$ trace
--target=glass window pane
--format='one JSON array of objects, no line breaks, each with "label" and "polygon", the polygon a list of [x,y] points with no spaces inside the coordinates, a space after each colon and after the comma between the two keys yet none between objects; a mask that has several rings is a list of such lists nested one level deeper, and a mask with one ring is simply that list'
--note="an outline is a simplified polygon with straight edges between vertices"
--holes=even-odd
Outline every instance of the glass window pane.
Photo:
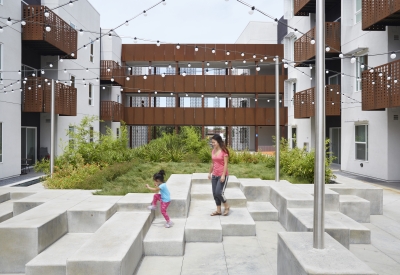
[{"label": "glass window pane", "polygon": [[361,12],[357,14],[356,15],[356,23],[359,23],[360,22],[362,17],[362,13]]},{"label": "glass window pane", "polygon": [[356,159],[359,160],[367,160],[366,155],[366,146],[368,145],[364,144],[356,144]]},{"label": "glass window pane", "polygon": [[2,162],[2,123],[0,123],[0,162]]},{"label": "glass window pane", "polygon": [[366,125],[360,125],[355,127],[355,141],[358,142],[366,142]]},{"label": "glass window pane", "polygon": [[362,9],[362,0],[356,0],[356,11],[358,11]]}]

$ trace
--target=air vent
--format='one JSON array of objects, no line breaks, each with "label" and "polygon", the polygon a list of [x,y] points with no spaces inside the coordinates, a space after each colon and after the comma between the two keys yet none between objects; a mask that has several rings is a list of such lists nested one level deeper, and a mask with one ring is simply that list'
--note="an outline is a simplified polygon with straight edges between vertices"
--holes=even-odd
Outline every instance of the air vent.
[{"label": "air vent", "polygon": [[397,41],[399,40],[399,35],[394,35],[394,40]]},{"label": "air vent", "polygon": [[394,119],[395,121],[399,120],[399,115],[394,115]]}]

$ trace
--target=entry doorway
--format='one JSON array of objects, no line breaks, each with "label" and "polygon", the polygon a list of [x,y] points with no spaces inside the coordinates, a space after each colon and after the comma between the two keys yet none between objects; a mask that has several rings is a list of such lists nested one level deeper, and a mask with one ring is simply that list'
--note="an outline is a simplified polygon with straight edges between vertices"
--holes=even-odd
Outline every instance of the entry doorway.
[{"label": "entry doorway", "polygon": [[330,151],[331,151],[333,156],[336,157],[333,161],[333,163],[340,164],[341,164],[341,128],[339,127],[334,127],[330,128]]},{"label": "entry doorway", "polygon": [[37,157],[37,128],[35,127],[22,127],[21,130],[21,160],[25,163],[30,164],[28,165],[33,165],[36,163]]}]

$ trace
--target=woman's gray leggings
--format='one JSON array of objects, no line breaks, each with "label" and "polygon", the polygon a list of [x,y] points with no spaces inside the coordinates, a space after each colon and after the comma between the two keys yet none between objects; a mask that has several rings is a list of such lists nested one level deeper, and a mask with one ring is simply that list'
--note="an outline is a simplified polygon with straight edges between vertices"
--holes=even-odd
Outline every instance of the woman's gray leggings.
[{"label": "woman's gray leggings", "polygon": [[226,203],[227,200],[226,199],[224,195],[224,192],[228,182],[228,176],[225,176],[225,182],[222,182],[221,184],[220,180],[221,176],[216,176],[212,175],[212,188],[214,199],[216,203],[217,206],[221,206],[221,203]]}]

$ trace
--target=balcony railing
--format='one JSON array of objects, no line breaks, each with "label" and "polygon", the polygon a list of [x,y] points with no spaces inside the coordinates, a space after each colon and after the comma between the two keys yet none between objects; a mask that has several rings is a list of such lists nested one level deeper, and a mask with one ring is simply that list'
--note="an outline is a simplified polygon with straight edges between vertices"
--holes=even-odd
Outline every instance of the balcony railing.
[{"label": "balcony railing", "polygon": [[366,30],[375,31],[384,31],[386,28],[386,26],[400,26],[400,1],[396,0],[362,0],[362,28],[365,32]]},{"label": "balcony railing", "polygon": [[362,111],[378,110],[386,108],[400,107],[400,59],[374,68],[374,72],[372,73],[366,70],[362,73]]},{"label": "balcony railing", "polygon": [[[29,77],[24,87],[23,102],[23,112],[38,112],[51,113],[51,85],[47,85],[50,83],[50,80],[46,82],[45,78],[39,77]],[[71,116],[77,116],[77,89],[60,83],[55,83],[55,113],[60,115]]]},{"label": "balcony railing", "polygon": [[100,119],[106,121],[119,122],[122,120],[124,120],[123,115],[124,117],[124,109],[122,104],[112,101],[102,101],[101,104],[100,115]]},{"label": "balcony railing", "polygon": [[[316,0],[294,0],[294,15],[297,16],[307,16],[311,13],[316,13]],[[325,2],[326,10],[330,9],[333,5],[337,5],[337,0],[325,0]],[[340,5],[339,8],[340,10]]]},{"label": "balcony railing", "polygon": [[[48,8],[46,6],[34,5],[25,5],[23,8],[23,17],[26,22],[26,26],[22,26],[22,39],[25,44],[36,49],[41,55],[59,55],[66,59],[77,59],[77,31],[66,22]],[[44,14],[45,10],[50,14],[47,18]],[[46,27],[51,27],[50,32],[46,31]],[[73,57],[70,55],[74,53]]]},{"label": "balcony railing", "polygon": [[[300,66],[302,65],[301,61],[306,61],[312,59],[316,56],[316,44],[311,44],[311,40],[316,38],[315,27],[309,31],[305,34],[296,40],[294,44],[294,54],[296,62],[296,66]],[[340,22],[326,22],[325,40],[325,44],[330,47],[330,51],[325,54],[329,55],[335,55],[339,54],[341,46],[341,31]]]},{"label": "balcony railing", "polygon": [[[275,108],[187,108],[173,107],[169,108],[159,107],[125,107],[125,121],[127,125],[196,125],[219,126],[223,125],[228,126],[271,126],[275,125]],[[280,108],[280,125],[287,125],[287,108]]]},{"label": "balcony railing", "polygon": [[[294,118],[309,118],[315,116],[315,87],[299,92],[294,95]],[[325,89],[325,108],[326,116],[340,116],[341,106],[341,89],[340,85],[327,85]]]},{"label": "balcony railing", "polygon": [[126,73],[124,68],[122,67],[116,62],[112,60],[102,60],[101,63],[101,82],[106,84],[110,84],[120,86],[124,86],[125,84],[125,75]]},{"label": "balcony railing", "polygon": [[[271,75],[249,75],[234,76],[224,75],[189,75],[185,76],[179,75],[168,75],[164,77],[157,75],[149,75],[146,80],[141,76],[130,76],[130,81],[126,81],[126,92],[136,92],[138,89],[144,91],[157,91],[161,93],[179,92],[196,93],[230,93],[234,94],[241,93],[274,93],[275,89],[275,76]],[[287,78],[286,75],[280,75],[280,93],[284,93],[284,80]]]}]

